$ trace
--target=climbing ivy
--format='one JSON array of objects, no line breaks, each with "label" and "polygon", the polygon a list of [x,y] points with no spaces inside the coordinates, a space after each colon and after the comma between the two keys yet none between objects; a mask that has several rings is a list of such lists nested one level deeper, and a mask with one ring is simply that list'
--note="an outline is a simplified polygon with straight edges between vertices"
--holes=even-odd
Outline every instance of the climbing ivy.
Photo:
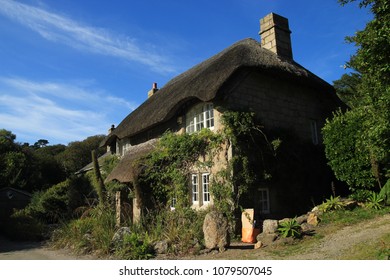
[{"label": "climbing ivy", "polygon": [[165,207],[172,199],[176,199],[176,207],[186,207],[190,203],[188,175],[191,169],[195,167],[211,168],[213,156],[221,148],[222,140],[221,135],[214,133],[207,129],[204,129],[197,133],[191,134],[177,134],[170,132],[164,134],[153,151],[144,158],[141,163],[144,167],[144,171],[139,178],[140,185],[147,187],[151,190],[155,206],[162,202],[166,202],[159,206]]}]

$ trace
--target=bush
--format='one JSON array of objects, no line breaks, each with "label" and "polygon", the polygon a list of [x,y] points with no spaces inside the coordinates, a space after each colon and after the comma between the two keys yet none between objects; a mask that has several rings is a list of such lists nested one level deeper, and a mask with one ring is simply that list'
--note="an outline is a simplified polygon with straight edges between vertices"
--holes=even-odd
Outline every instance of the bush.
[{"label": "bush", "polygon": [[153,249],[150,242],[149,237],[147,233],[144,234],[143,238],[136,233],[132,232],[133,233],[125,235],[122,244],[121,244],[115,248],[115,255],[123,259],[135,260],[150,259],[153,255]]},{"label": "bush", "polygon": [[73,249],[78,253],[87,253],[94,252],[98,254],[105,255],[111,253],[111,246],[112,238],[115,232],[115,212],[107,207],[94,207],[87,210],[80,219],[70,221],[62,225],[60,229],[54,232],[52,236],[52,240],[55,247],[69,247]]},{"label": "bush", "polygon": [[350,198],[358,202],[366,202],[370,196],[371,195],[371,191],[362,189],[359,189],[355,191],[350,195]]},{"label": "bush", "polygon": [[278,230],[282,237],[290,237],[297,238],[301,237],[301,228],[299,224],[295,218],[289,220],[281,222],[278,227]]},{"label": "bush", "polygon": [[371,194],[368,199],[367,202],[366,207],[370,208],[371,209],[379,210],[383,208],[384,206],[383,199],[381,196],[374,192],[371,192]]},{"label": "bush", "polygon": [[339,210],[343,209],[343,204],[339,196],[336,197],[330,196],[330,198],[328,199],[320,205],[320,209],[324,212],[332,211],[333,210]]},{"label": "bush", "polygon": [[385,205],[390,205],[390,178],[386,183],[381,190],[379,194],[382,199],[383,197],[383,201]]},{"label": "bush", "polygon": [[363,109],[344,112],[338,111],[334,114],[332,120],[328,120],[322,130],[324,138],[325,150],[329,165],[334,172],[336,178],[347,183],[351,189],[369,189],[375,186],[376,179],[372,171],[370,152],[366,142],[366,134],[362,125],[365,123],[366,113]]},{"label": "bush", "polygon": [[143,229],[151,234],[150,238],[153,240],[164,240],[168,242],[169,246],[168,252],[176,255],[189,252],[196,253],[203,245],[203,241],[204,237],[203,232],[203,222],[207,211],[198,211],[188,208],[176,209],[175,211],[163,210],[157,213],[151,212],[148,216],[144,218],[143,225]]},{"label": "bush", "polygon": [[70,219],[74,213],[74,210],[85,203],[85,199],[91,188],[87,180],[81,177],[69,178],[65,181],[53,186],[45,191],[34,193],[31,202],[24,210],[25,214],[33,217],[47,223],[57,223],[63,219]]},{"label": "bush", "polygon": [[45,228],[43,224],[39,221],[34,218],[34,217],[27,215],[20,210],[12,215],[6,223],[4,228],[4,232],[7,237],[13,240],[26,241],[39,241],[44,239],[44,234]]}]

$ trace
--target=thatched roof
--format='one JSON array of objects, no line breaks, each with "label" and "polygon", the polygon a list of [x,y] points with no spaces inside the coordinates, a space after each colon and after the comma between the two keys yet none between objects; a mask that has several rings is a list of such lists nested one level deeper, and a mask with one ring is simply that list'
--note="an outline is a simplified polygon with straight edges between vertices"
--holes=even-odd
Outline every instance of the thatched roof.
[{"label": "thatched roof", "polygon": [[126,117],[110,135],[106,138],[105,143],[108,143],[117,137],[121,139],[125,137],[134,135],[156,125],[166,121],[171,118],[184,102],[191,99],[197,99],[205,102],[210,101],[216,97],[219,90],[228,79],[239,69],[248,68],[289,79],[315,88],[323,92],[328,92],[332,95],[334,91],[333,87],[323,80],[293,61],[278,56],[269,50],[262,48],[260,43],[253,39],[245,39],[236,43],[214,56],[172,79],[156,93],[148,99],[135,110]]},{"label": "thatched roof", "polygon": [[116,180],[122,183],[126,183],[133,182],[134,180],[139,174],[143,170],[139,163],[139,159],[140,159],[155,148],[155,146],[158,140],[157,139],[153,139],[146,142],[130,147],[130,148],[123,157],[118,164],[112,171],[108,176],[104,182],[108,182]]}]

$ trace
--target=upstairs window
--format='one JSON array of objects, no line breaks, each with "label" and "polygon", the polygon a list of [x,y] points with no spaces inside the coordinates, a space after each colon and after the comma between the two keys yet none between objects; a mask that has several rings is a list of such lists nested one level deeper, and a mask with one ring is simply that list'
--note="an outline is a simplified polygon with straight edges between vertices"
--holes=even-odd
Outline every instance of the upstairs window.
[{"label": "upstairs window", "polygon": [[186,116],[186,132],[191,134],[204,128],[208,128],[213,129],[214,127],[214,115],[213,104],[199,104],[189,111]]}]

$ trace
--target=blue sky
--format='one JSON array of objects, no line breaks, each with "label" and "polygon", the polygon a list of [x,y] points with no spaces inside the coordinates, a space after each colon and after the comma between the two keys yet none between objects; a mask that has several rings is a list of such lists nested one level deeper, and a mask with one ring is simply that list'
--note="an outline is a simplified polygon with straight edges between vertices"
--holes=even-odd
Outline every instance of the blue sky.
[{"label": "blue sky", "polygon": [[86,0],[0,0],[0,127],[11,131],[18,136],[16,141],[33,143],[39,139],[46,139],[53,144],[82,140],[89,136],[106,133],[111,124],[118,125],[123,118],[147,98],[147,92],[155,81],[161,87],[175,76],[224,49],[239,40],[250,37],[259,40],[259,19],[273,11],[288,18],[292,35],[293,56],[296,61],[325,80],[331,83],[347,71],[342,66],[354,52],[354,47],[346,43],[344,38],[363,28],[371,18],[368,9],[359,9],[356,2],[342,7],[334,0],[182,0],[112,0],[108,1]]}]

